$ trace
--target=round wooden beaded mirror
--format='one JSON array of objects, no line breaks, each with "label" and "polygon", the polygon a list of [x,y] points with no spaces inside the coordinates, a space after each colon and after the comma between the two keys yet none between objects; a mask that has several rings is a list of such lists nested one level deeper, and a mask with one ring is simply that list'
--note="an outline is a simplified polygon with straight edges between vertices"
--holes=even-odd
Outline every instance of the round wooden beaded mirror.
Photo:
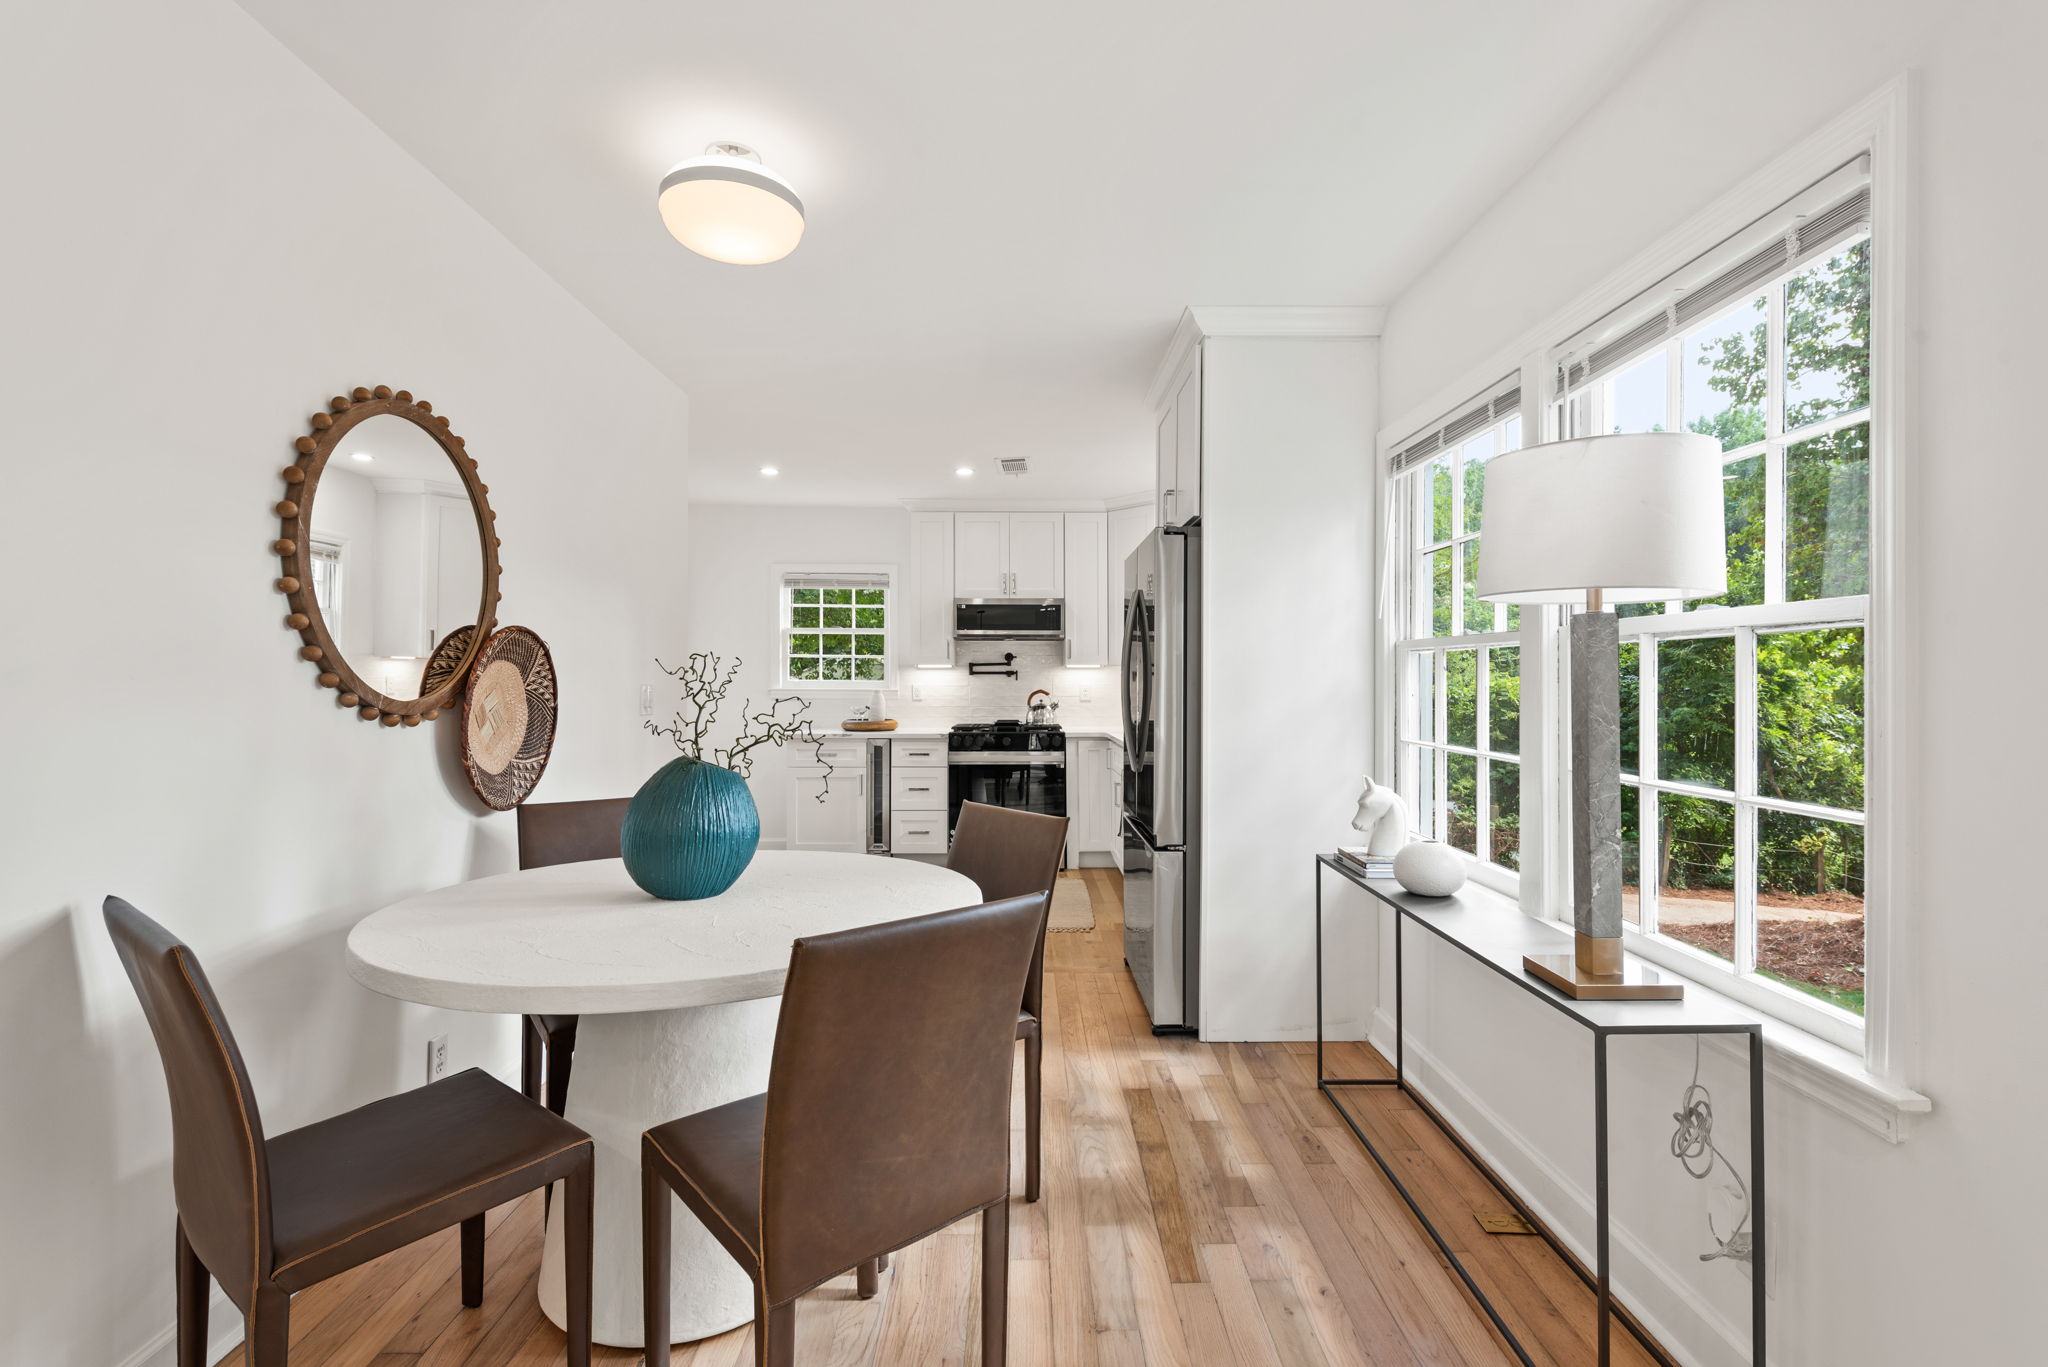
[{"label": "round wooden beaded mirror", "polygon": [[293,443],[298,459],[282,471],[286,494],[275,506],[281,529],[273,547],[283,571],[275,586],[290,606],[283,623],[301,637],[300,657],[317,667],[319,685],[335,691],[338,705],[389,727],[436,720],[457,696],[495,622],[499,593],[499,538],[477,466],[443,416],[405,391],[381,386],[356,388],[310,418],[310,432]]}]

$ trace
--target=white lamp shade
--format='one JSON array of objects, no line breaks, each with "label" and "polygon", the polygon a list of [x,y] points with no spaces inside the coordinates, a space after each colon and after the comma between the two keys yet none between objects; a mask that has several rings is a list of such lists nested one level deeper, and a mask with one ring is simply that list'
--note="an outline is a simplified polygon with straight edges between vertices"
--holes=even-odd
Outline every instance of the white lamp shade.
[{"label": "white lamp shade", "polygon": [[683,162],[671,170],[662,181],[657,204],[666,228],[684,246],[715,261],[744,265],[766,264],[786,257],[800,242],[805,225],[802,201],[783,178],[765,167],[737,157],[711,155]]},{"label": "white lamp shade", "polygon": [[1717,440],[1695,433],[1665,432],[1600,436],[1549,443],[1503,454],[1487,462],[1477,594],[1484,600],[1524,604],[1584,604],[1588,590],[1600,589],[1610,603],[1713,597],[1726,592],[1726,543],[1722,453]]}]

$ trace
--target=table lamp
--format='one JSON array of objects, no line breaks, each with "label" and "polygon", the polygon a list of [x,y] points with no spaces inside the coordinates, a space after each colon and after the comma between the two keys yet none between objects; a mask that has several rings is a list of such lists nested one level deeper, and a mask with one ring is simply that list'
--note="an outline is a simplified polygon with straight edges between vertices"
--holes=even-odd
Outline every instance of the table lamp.
[{"label": "table lamp", "polygon": [[1658,432],[1571,439],[1508,452],[1487,462],[1477,593],[1484,600],[1524,605],[1557,604],[1586,608],[1569,618],[1572,860],[1575,941],[1573,954],[1525,955],[1525,968],[1570,997],[1582,999],[1678,999],[1683,985],[1652,968],[1624,961],[1621,887],[1619,705],[1619,625],[1611,604],[1715,597],[1727,589],[1722,453],[1716,439],[1694,433]]}]

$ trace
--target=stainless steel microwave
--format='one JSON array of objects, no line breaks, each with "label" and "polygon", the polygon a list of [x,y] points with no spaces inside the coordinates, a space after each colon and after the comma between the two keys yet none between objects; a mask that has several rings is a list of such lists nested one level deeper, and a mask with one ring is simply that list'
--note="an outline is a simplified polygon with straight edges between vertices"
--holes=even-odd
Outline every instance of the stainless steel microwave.
[{"label": "stainless steel microwave", "polygon": [[954,606],[954,637],[962,639],[1007,640],[1059,639],[1063,637],[1063,599],[999,599],[956,599]]}]

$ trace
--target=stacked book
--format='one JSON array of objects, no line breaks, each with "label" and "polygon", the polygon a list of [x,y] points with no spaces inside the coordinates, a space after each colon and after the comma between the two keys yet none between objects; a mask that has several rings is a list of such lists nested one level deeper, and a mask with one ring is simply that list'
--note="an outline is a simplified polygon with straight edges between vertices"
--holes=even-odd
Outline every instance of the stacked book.
[{"label": "stacked book", "polygon": [[1369,877],[1389,878],[1393,876],[1393,855],[1370,855],[1365,846],[1340,846],[1337,851],[1340,861]]}]

